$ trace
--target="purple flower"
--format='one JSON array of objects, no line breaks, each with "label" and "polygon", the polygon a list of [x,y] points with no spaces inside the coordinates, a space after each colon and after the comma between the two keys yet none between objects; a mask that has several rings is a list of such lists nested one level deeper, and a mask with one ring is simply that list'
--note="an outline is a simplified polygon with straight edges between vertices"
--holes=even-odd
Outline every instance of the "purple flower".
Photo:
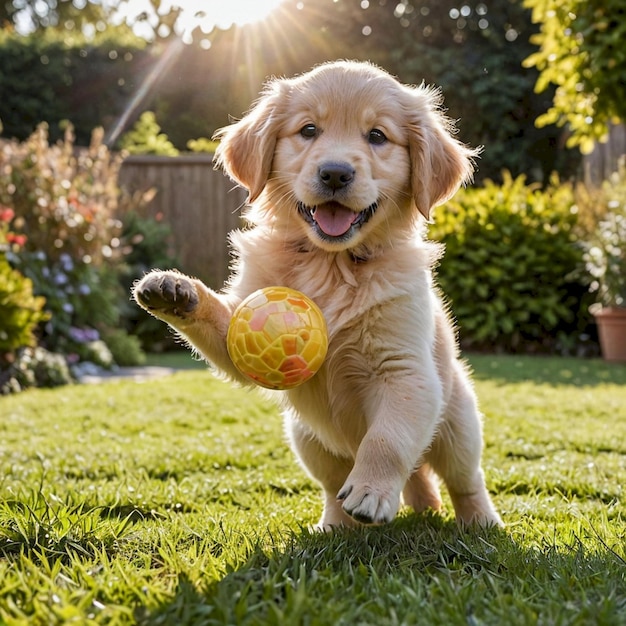
[{"label": "purple flower", "polygon": [[74,263],[72,259],[69,254],[63,253],[60,257],[60,261],[62,268],[65,272],[71,272],[74,268]]},{"label": "purple flower", "polygon": [[91,342],[94,341],[98,341],[100,337],[99,333],[96,329],[90,328],[85,328],[84,331],[87,338],[87,341]]},{"label": "purple flower", "polygon": [[78,343],[88,343],[100,340],[99,339],[99,333],[96,329],[90,328],[85,328],[71,327],[69,331],[69,335],[72,340]]},{"label": "purple flower", "polygon": [[68,333],[70,338],[78,343],[82,343],[85,341],[84,337],[84,333],[82,329],[75,327],[71,327]]},{"label": "purple flower", "polygon": [[54,283],[59,286],[62,286],[68,283],[68,278],[66,274],[62,272],[58,272],[54,277]]}]

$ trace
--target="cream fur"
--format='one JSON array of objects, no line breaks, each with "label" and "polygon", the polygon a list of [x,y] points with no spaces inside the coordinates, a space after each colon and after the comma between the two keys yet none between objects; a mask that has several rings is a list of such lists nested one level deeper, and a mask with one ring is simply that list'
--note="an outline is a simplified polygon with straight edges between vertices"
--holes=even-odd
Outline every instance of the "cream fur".
[{"label": "cream fur", "polygon": [[[257,288],[278,284],[301,290],[316,301],[326,317],[330,341],[328,357],[317,375],[301,386],[281,394],[289,440],[305,469],[323,486],[325,503],[319,527],[392,521],[402,500],[417,511],[441,506],[436,474],[447,484],[459,524],[502,524],[487,493],[480,465],[482,442],[481,421],[470,378],[458,357],[455,333],[430,274],[442,251],[422,237],[423,219],[472,175],[474,152],[453,138],[451,124],[440,111],[440,96],[429,88],[404,86],[380,69],[366,63],[340,62],[321,66],[297,78],[273,80],[249,113],[240,121],[219,132],[218,164],[249,192],[248,229],[231,233],[236,260],[230,282],[219,294],[197,280],[172,272],[151,272],[135,286],[135,299],[152,313],[169,324],[226,376],[247,385],[228,357],[225,340],[230,315],[239,302]],[[375,203],[377,207],[369,220],[343,237],[324,237],[297,209],[298,202],[310,207],[336,201],[357,215]],[[332,191],[320,182],[320,167],[329,162],[350,165],[355,180]],[[299,131],[313,123],[317,134],[312,138]],[[387,141],[372,141],[372,129],[383,132]]]}]

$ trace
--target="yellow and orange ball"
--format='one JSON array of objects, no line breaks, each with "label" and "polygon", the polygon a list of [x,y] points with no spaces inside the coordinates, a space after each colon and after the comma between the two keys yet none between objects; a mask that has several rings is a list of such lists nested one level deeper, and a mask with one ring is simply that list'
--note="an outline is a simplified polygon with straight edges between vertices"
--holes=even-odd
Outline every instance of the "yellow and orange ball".
[{"label": "yellow and orange ball", "polygon": [[319,369],[323,363],[328,349],[328,339],[326,323],[322,313],[317,305],[303,293],[286,287],[275,286],[260,289],[244,299],[234,312],[228,329],[227,346],[231,359],[240,372],[257,384],[266,388],[277,390],[291,389],[309,380]]}]

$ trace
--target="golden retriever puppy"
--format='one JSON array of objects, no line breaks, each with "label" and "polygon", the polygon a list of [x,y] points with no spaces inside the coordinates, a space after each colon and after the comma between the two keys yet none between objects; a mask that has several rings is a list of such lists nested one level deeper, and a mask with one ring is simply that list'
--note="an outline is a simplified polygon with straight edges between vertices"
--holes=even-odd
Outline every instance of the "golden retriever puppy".
[{"label": "golden retriever puppy", "polygon": [[329,351],[323,367],[309,382],[281,394],[289,440],[302,465],[323,488],[324,506],[319,528],[390,522],[403,502],[418,511],[441,507],[437,476],[446,484],[459,524],[498,525],[502,524],[487,492],[480,463],[482,445],[481,420],[470,378],[458,355],[455,333],[432,280],[432,268],[441,253],[437,245],[423,240],[423,223],[433,207],[449,198],[472,175],[474,152],[452,137],[452,125],[440,111],[440,95],[429,88],[404,86],[387,73],[368,63],[336,62],[320,66],[297,78],[272,80],[250,112],[242,120],[217,132],[221,141],[216,157],[218,165],[249,192],[248,228],[230,235],[238,262],[225,289],[218,294],[199,281],[176,272],[153,271],[136,284],[133,295],[140,305],[168,324],[223,373],[242,384],[249,384],[234,367],[227,353],[226,336],[231,314],[244,297],[264,286],[281,285],[300,290],[313,299],[324,312],[329,332]]}]

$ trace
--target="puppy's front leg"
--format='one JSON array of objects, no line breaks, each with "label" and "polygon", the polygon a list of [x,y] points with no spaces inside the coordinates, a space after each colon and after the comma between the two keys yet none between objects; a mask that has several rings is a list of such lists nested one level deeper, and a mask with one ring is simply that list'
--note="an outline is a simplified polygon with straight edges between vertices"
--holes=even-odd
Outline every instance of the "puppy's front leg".
[{"label": "puppy's front leg", "polygon": [[369,421],[370,425],[358,448],[353,468],[337,496],[345,512],[358,521],[365,523],[377,524],[391,522],[399,509],[401,493],[407,481],[433,439],[441,404],[441,393],[437,379],[427,380],[412,375],[404,378],[398,377],[384,385],[372,385],[380,397],[375,401],[376,411]]},{"label": "puppy's front leg", "polygon": [[133,297],[140,306],[156,317],[164,321],[175,330],[206,358],[225,374],[243,383],[247,382],[233,365],[226,348],[226,338],[229,324],[235,305],[203,284],[200,280],[188,277],[176,271],[155,271],[146,275],[134,286]]}]

